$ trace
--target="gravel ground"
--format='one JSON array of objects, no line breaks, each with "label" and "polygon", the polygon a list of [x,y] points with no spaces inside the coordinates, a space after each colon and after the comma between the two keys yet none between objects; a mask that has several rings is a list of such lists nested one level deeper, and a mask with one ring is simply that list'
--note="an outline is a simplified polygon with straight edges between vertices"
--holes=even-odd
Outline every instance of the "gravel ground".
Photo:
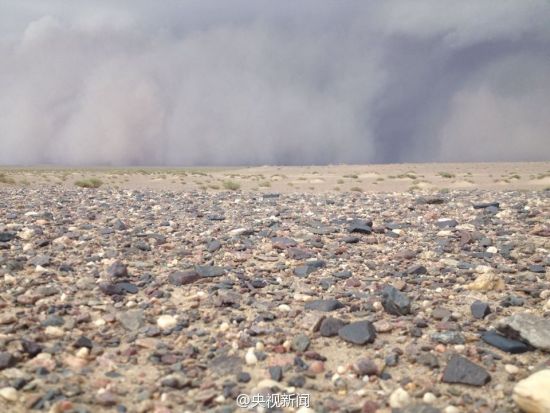
[{"label": "gravel ground", "polygon": [[[550,323],[550,191],[510,191],[452,190],[442,193],[379,193],[287,194],[222,191],[214,193],[100,189],[26,188],[5,185],[0,191],[0,412],[238,412],[236,397],[274,394],[309,395],[309,408],[301,407],[299,412],[488,412],[549,411]],[[274,407],[262,411],[296,411]]]}]

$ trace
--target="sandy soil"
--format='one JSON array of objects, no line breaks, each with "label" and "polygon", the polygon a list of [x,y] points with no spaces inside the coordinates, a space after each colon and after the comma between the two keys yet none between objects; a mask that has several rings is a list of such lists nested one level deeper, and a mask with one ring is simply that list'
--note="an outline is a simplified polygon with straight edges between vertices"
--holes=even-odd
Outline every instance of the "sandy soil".
[{"label": "sandy soil", "polygon": [[0,168],[0,185],[11,184],[34,187],[53,186],[74,187],[77,182],[97,178],[102,186],[123,189],[205,190],[210,192],[231,189],[235,190],[288,193],[353,191],[368,192],[434,191],[455,189],[514,190],[543,190],[550,187],[550,162],[517,163],[489,163],[346,165],[312,166],[286,166],[178,168],[93,168],[83,169],[54,167],[10,168],[6,167]]}]

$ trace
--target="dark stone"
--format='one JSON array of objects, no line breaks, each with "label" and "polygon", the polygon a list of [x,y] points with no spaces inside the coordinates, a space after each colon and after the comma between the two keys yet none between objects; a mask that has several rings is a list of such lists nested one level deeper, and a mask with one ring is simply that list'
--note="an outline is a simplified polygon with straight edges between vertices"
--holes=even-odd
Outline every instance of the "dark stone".
[{"label": "dark stone", "polygon": [[371,234],[372,232],[372,222],[369,222],[361,220],[354,220],[350,225],[348,229],[349,232],[352,233]]},{"label": "dark stone", "polygon": [[308,251],[293,247],[288,249],[288,254],[289,258],[296,260],[304,260],[312,257],[312,253]]},{"label": "dark stone", "polygon": [[481,334],[481,339],[488,344],[497,348],[505,352],[514,354],[523,353],[529,351],[530,347],[525,343],[518,340],[511,339],[499,334],[494,331],[488,331]]},{"label": "dark stone", "polygon": [[454,354],[451,357],[443,373],[442,381],[445,383],[456,383],[477,386],[481,386],[487,384],[491,379],[490,374],[482,367],[461,356]]},{"label": "dark stone", "polygon": [[312,310],[325,312],[329,312],[337,310],[346,307],[341,302],[335,299],[329,299],[325,300],[314,300],[306,303],[304,308],[307,310]]},{"label": "dark stone", "polygon": [[246,383],[250,382],[251,378],[251,375],[247,372],[239,372],[237,376],[237,381],[241,383]]},{"label": "dark stone", "polygon": [[382,304],[386,312],[393,315],[397,315],[397,316],[410,314],[411,310],[411,300],[403,293],[402,293],[394,287],[389,285],[385,285],[382,291]]},{"label": "dark stone", "polygon": [[406,269],[407,274],[412,275],[420,275],[427,274],[427,270],[424,266],[415,264]]},{"label": "dark stone", "polygon": [[464,344],[465,342],[464,336],[460,333],[455,331],[443,331],[445,332],[440,332],[432,334],[431,338],[435,341],[445,344]]},{"label": "dark stone", "polygon": [[347,324],[343,321],[332,317],[328,317],[323,320],[320,325],[319,331],[321,336],[326,337],[330,337],[338,335],[338,331]]},{"label": "dark stone", "polygon": [[10,232],[0,232],[0,242],[8,242],[12,240],[16,237],[16,233]]},{"label": "dark stone", "polygon": [[146,252],[148,251],[151,251],[151,247],[147,242],[143,241],[138,241],[135,245],[138,250]]},{"label": "dark stone", "polygon": [[508,295],[499,303],[504,307],[508,307],[523,306],[524,302],[523,298],[515,296],[516,295]]},{"label": "dark stone", "polygon": [[295,240],[285,237],[274,237],[271,239],[272,245],[273,243],[273,248],[281,250],[287,249],[293,247],[294,247],[298,244]]},{"label": "dark stone", "polygon": [[177,271],[173,273],[168,276],[168,281],[173,285],[178,286],[190,284],[197,281],[202,278],[196,271],[192,270],[186,271]]},{"label": "dark stone", "polygon": [[385,362],[386,366],[392,367],[397,365],[399,360],[399,355],[396,353],[392,352],[385,357]]},{"label": "dark stone", "polygon": [[0,370],[3,370],[7,368],[12,367],[15,365],[16,361],[14,357],[8,352],[4,351],[0,352]]},{"label": "dark stone", "polygon": [[491,313],[491,310],[488,304],[478,300],[476,300],[471,306],[471,312],[473,317],[477,319],[482,319],[484,318]]},{"label": "dark stone", "polygon": [[73,345],[73,347],[78,348],[86,347],[87,348],[91,350],[93,347],[93,342],[88,337],[84,336],[80,336]]},{"label": "dark stone", "polygon": [[119,219],[116,219],[113,224],[113,228],[118,231],[123,231],[127,229],[127,227],[124,222]]},{"label": "dark stone", "polygon": [[542,265],[536,264],[532,264],[534,265],[529,265],[528,270],[535,273],[545,273],[545,267]]},{"label": "dark stone", "polygon": [[473,208],[476,209],[483,209],[491,207],[498,208],[499,208],[499,202],[489,202],[485,203],[479,203],[473,204]]},{"label": "dark stone", "polygon": [[302,265],[297,267],[293,270],[293,274],[298,277],[303,278],[307,277],[310,274],[314,272],[317,268],[314,267],[309,265]]},{"label": "dark stone", "polygon": [[358,243],[360,240],[360,238],[355,236],[347,236],[342,239],[342,240],[344,243],[353,244]]},{"label": "dark stone", "polygon": [[42,352],[42,347],[37,343],[33,341],[22,339],[21,342],[23,349],[24,352],[28,354],[31,358],[36,356],[37,355]]},{"label": "dark stone", "polygon": [[200,275],[202,277],[216,277],[220,276],[225,275],[226,271],[223,267],[208,265],[196,265],[195,268],[196,273]]},{"label": "dark stone", "polygon": [[56,315],[51,315],[45,319],[45,320],[40,324],[45,327],[50,326],[60,326],[64,325],[65,321],[64,321],[63,317]]},{"label": "dark stone", "polygon": [[291,346],[292,350],[298,352],[305,352],[309,347],[310,343],[310,339],[304,334],[299,334],[292,339]]},{"label": "dark stone", "polygon": [[334,274],[334,277],[340,279],[347,279],[351,277],[352,276],[352,272],[348,270],[343,270],[345,271],[340,271]]},{"label": "dark stone", "polygon": [[432,197],[427,197],[424,199],[426,204],[435,205],[443,204],[445,201],[445,199],[440,197],[434,196],[430,196]]},{"label": "dark stone", "polygon": [[208,242],[206,246],[208,251],[208,252],[212,253],[218,251],[221,247],[221,242],[217,240],[212,240]]},{"label": "dark stone", "polygon": [[124,290],[117,284],[109,283],[100,283],[99,286],[100,292],[101,290],[104,294],[111,295],[120,295],[124,294]]},{"label": "dark stone", "polygon": [[127,282],[116,283],[117,288],[119,288],[123,293],[136,294],[138,291],[138,287],[135,285],[131,283]]},{"label": "dark stone", "polygon": [[306,381],[305,377],[301,375],[298,375],[293,377],[288,380],[288,383],[290,386],[297,387],[299,388],[304,386]]},{"label": "dark stone", "polygon": [[434,354],[430,353],[422,353],[417,357],[416,362],[419,364],[429,367],[433,369],[439,367],[439,362],[437,358]]},{"label": "dark stone", "polygon": [[376,335],[375,329],[372,323],[368,321],[358,321],[349,324],[341,328],[338,333],[339,337],[348,342],[355,344],[361,345],[374,342]]},{"label": "dark stone", "polygon": [[228,356],[225,352],[216,356],[211,360],[209,364],[209,368],[214,371],[221,376],[231,374],[237,375],[242,369],[242,366],[244,361],[241,357],[235,356]]},{"label": "dark stone", "polygon": [[453,219],[444,219],[440,221],[436,221],[436,225],[440,228],[456,227],[458,224],[459,223],[455,220]]},{"label": "dark stone", "polygon": [[36,266],[47,266],[50,264],[51,258],[47,255],[38,255],[29,260],[29,263]]},{"label": "dark stone", "polygon": [[250,284],[255,288],[263,288],[267,286],[267,282],[263,279],[259,278],[251,281]]},{"label": "dark stone", "polygon": [[123,278],[128,277],[128,273],[126,265],[119,261],[116,261],[108,268],[107,273],[110,277],[115,278]]},{"label": "dark stone", "polygon": [[272,379],[275,381],[279,382],[282,380],[283,376],[283,370],[281,366],[273,366],[268,368],[268,371],[271,378]]}]

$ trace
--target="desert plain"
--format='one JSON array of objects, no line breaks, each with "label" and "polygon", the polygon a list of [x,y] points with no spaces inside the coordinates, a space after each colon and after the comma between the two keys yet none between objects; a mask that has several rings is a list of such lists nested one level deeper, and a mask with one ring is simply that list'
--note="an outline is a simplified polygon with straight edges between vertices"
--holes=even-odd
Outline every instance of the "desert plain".
[{"label": "desert plain", "polygon": [[550,162],[502,163],[228,167],[206,168],[116,168],[0,167],[0,412],[220,412],[249,411],[453,413],[468,412],[548,412],[550,352]]}]

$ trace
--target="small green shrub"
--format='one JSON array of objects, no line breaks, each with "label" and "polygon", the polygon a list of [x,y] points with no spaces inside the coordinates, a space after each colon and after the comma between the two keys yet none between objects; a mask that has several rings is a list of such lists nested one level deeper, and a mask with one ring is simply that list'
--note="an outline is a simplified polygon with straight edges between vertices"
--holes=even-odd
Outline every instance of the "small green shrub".
[{"label": "small green shrub", "polygon": [[444,178],[450,179],[455,177],[455,175],[449,172],[441,171],[443,172],[439,172],[438,175]]},{"label": "small green shrub", "polygon": [[103,185],[102,181],[96,178],[91,178],[89,179],[76,181],[75,184],[76,186],[84,188],[98,188]]},{"label": "small green shrub", "polygon": [[239,189],[240,188],[240,184],[234,181],[230,180],[227,180],[223,182],[223,186],[225,189],[235,191]]}]

